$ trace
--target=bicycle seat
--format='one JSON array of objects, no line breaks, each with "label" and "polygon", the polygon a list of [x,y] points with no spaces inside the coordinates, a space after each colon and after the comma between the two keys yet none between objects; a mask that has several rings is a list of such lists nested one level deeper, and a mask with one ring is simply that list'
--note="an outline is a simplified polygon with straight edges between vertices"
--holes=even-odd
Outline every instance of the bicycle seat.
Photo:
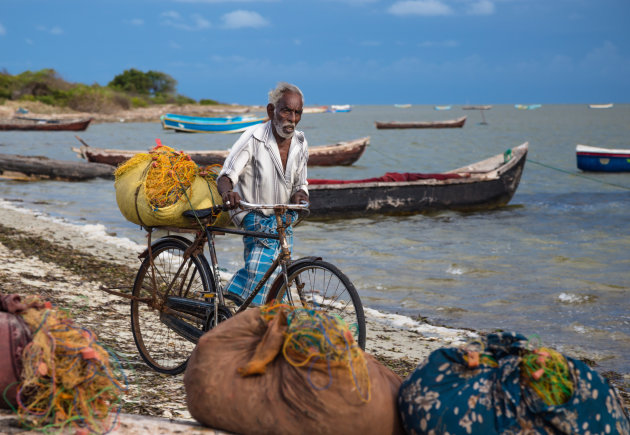
[{"label": "bicycle seat", "polygon": [[196,217],[200,219],[204,219],[212,216],[212,215],[215,211],[213,207],[208,208],[195,210],[187,210],[181,214],[185,217],[194,219]]}]

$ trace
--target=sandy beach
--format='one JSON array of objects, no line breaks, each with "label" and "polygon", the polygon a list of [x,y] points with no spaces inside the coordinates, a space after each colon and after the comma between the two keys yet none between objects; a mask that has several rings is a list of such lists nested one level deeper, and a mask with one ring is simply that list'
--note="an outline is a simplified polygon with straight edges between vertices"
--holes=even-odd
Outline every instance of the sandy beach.
[{"label": "sandy beach", "polygon": [[[77,323],[94,331],[102,342],[115,351],[126,363],[130,388],[125,397],[122,411],[129,419],[133,415],[139,415],[171,419],[178,425],[193,422],[186,408],[183,376],[164,376],[152,371],[140,359],[131,334],[128,301],[100,290],[102,286],[111,288],[129,286],[139,262],[136,256],[142,247],[128,240],[105,235],[95,238],[93,229],[82,234],[81,227],[62,222],[19,208],[19,204],[4,203],[0,211],[0,260],[4,266],[0,272],[0,282],[3,293],[36,294],[69,311]],[[477,336],[474,332],[433,326],[400,316],[383,314],[367,308],[367,351],[404,378],[433,350],[440,347],[463,344]],[[9,416],[5,413],[1,421],[10,422]]]}]

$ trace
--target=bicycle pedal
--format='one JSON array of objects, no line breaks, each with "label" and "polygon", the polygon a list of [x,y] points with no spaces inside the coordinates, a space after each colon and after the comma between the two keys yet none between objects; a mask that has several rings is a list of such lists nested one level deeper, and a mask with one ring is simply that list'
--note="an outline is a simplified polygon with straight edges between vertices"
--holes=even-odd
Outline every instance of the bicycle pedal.
[{"label": "bicycle pedal", "polygon": [[216,293],[212,292],[202,292],[202,297],[206,299],[211,299],[216,297]]}]

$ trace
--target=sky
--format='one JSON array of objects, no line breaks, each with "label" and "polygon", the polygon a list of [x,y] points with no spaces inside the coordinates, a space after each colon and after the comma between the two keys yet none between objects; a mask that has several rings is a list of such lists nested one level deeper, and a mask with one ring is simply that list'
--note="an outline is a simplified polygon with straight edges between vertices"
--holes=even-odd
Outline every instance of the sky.
[{"label": "sky", "polygon": [[477,104],[630,103],[630,0],[220,0],[0,0],[0,70],[10,74],[53,68],[65,81],[105,85],[128,68],[163,72],[177,80],[177,92],[190,98],[251,105],[267,103],[267,94],[280,80],[294,83],[303,90],[306,105],[355,104]]}]

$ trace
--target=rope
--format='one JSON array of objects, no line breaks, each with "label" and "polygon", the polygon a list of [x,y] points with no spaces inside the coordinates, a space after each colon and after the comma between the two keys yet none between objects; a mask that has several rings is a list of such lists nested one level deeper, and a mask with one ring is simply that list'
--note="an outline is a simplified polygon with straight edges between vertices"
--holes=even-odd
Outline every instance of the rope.
[{"label": "rope", "polygon": [[527,161],[541,166],[561,172],[578,177],[584,178],[589,180],[598,182],[602,184],[609,185],[615,187],[621,188],[626,190],[630,190],[630,187],[628,186],[608,182],[592,177],[582,174],[569,171],[556,167],[539,162],[528,158]]}]

